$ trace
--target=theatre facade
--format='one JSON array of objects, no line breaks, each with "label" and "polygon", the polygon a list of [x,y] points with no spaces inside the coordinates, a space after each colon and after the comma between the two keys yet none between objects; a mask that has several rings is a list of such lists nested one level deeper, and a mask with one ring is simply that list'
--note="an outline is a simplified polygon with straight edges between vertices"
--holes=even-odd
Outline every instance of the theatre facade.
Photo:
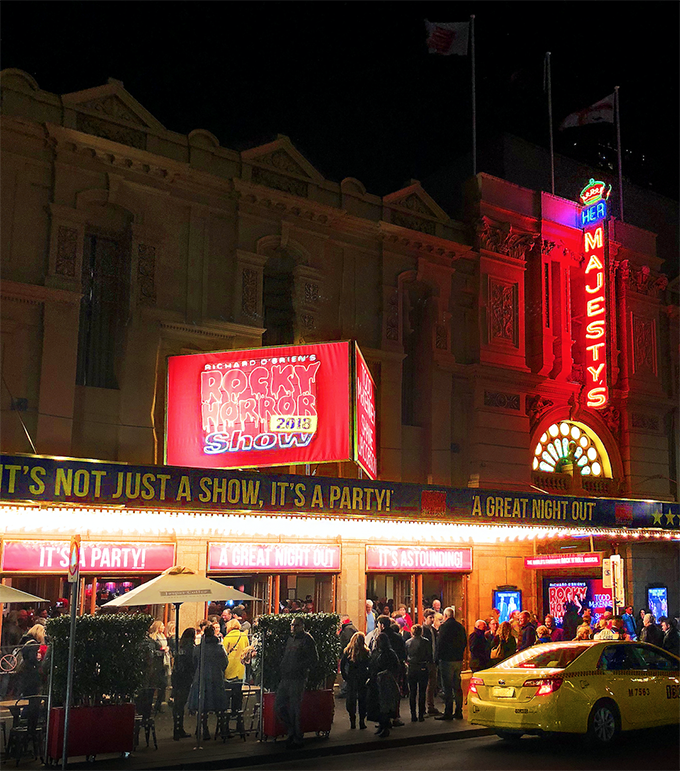
[{"label": "theatre facade", "polygon": [[[81,534],[82,612],[175,564],[187,565],[262,598],[264,610],[276,611],[287,598],[312,596],[316,609],[348,613],[361,627],[366,596],[405,602],[419,618],[425,602],[437,597],[470,626],[493,609],[561,610],[567,600],[600,608],[627,603],[678,613],[678,292],[660,272],[653,233],[619,222],[608,208],[608,183],[594,174],[575,181],[573,200],[559,198],[482,174],[470,180],[459,221],[451,218],[416,180],[384,197],[370,194],[359,180],[327,181],[285,136],[241,153],[223,147],[207,129],[180,135],[165,128],[116,81],[72,94],[51,95],[20,69],[3,71],[2,334],[3,373],[0,488],[1,579],[56,602],[63,597],[70,535]],[[186,602],[181,623],[193,623],[205,613],[203,604]]]}]

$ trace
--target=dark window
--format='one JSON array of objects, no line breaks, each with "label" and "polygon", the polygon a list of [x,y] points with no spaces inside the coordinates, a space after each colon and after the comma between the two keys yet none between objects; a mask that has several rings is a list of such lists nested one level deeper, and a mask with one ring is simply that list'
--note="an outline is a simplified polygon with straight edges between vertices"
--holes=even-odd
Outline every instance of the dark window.
[{"label": "dark window", "polygon": [[295,311],[293,303],[294,279],[293,275],[294,261],[288,254],[283,253],[268,260],[264,269],[263,296],[264,326],[266,330],[263,336],[263,345],[286,345],[295,343]]},{"label": "dark window", "polygon": [[119,241],[98,235],[89,235],[86,239],[83,257],[83,273],[82,277],[83,295],[81,302],[77,375],[77,384],[103,388],[118,388],[115,369],[116,354],[122,344],[128,289],[127,274],[127,256]]},{"label": "dark window", "polygon": [[630,646],[622,645],[617,645],[613,646],[608,646],[604,649],[597,668],[607,671],[622,671],[626,670],[639,669],[640,665]]},{"label": "dark window", "polygon": [[636,668],[660,671],[678,671],[680,664],[677,659],[673,659],[671,656],[653,648],[641,645],[634,646],[635,653],[640,661],[640,664]]}]

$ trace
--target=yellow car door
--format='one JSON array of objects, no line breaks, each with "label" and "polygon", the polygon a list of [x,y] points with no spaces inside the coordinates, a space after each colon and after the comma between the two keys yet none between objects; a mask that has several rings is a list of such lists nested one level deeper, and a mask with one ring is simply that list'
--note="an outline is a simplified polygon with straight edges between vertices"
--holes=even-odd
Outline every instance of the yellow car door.
[{"label": "yellow car door", "polygon": [[651,698],[648,675],[641,668],[641,663],[629,644],[622,643],[612,643],[603,649],[597,669],[602,670],[602,681],[598,683],[598,698],[605,696],[613,698],[618,707],[624,729],[642,727],[649,724],[649,714]]},{"label": "yellow car door", "polygon": [[649,709],[650,725],[660,725],[677,724],[679,719],[680,673],[680,660],[668,653],[657,648],[638,642],[633,648],[643,670],[647,673],[651,699],[644,699],[646,708]]}]

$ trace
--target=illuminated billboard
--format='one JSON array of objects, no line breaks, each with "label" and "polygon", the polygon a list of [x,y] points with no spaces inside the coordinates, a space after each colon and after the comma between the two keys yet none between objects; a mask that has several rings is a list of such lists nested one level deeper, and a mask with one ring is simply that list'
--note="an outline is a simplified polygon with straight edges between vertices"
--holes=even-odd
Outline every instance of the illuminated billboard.
[{"label": "illuminated billboard", "polygon": [[349,341],[170,356],[168,362],[165,459],[167,464],[207,468],[246,468],[357,460],[372,479],[378,474],[375,448],[375,399],[373,382],[357,346]]}]

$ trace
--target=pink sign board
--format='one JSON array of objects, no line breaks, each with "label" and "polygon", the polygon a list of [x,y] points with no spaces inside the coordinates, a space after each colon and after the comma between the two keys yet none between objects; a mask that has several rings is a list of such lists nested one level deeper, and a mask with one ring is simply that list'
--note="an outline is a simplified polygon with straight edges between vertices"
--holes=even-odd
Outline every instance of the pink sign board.
[{"label": "pink sign board", "polygon": [[210,543],[208,550],[208,571],[239,570],[273,572],[303,571],[316,572],[336,572],[340,570],[341,551],[339,545],[305,544],[260,544],[232,542],[228,543]]},{"label": "pink sign board", "polygon": [[356,421],[356,451],[355,460],[372,480],[377,478],[376,412],[375,399],[375,386],[368,367],[358,347],[355,345],[356,365],[356,405],[355,409]]},{"label": "pink sign board", "polygon": [[552,554],[542,555],[538,555],[531,557],[525,557],[524,562],[525,568],[530,569],[556,568],[563,567],[601,567],[602,563],[602,555],[598,552],[590,553]]},{"label": "pink sign board", "polygon": [[467,572],[472,570],[472,549],[467,547],[455,548],[419,547],[376,546],[366,545],[366,570],[371,571],[402,572]]},{"label": "pink sign board", "polygon": [[[80,572],[103,575],[147,573],[159,573],[175,564],[175,545],[166,543],[82,542],[80,549]],[[4,541],[2,553],[2,570],[6,572],[52,574],[67,573],[69,566],[69,541]]]}]

